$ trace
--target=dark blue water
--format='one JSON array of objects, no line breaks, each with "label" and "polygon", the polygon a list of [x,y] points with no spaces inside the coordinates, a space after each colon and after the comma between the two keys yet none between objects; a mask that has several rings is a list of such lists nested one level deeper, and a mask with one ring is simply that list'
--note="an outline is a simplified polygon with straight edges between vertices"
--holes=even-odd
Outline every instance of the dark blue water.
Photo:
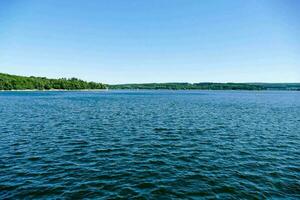
[{"label": "dark blue water", "polygon": [[190,92],[178,91],[140,91],[136,92],[124,91],[112,92],[0,92],[0,199],[36,198],[49,199],[101,198],[106,199],[253,199],[300,198],[300,92],[230,92],[194,91]]}]

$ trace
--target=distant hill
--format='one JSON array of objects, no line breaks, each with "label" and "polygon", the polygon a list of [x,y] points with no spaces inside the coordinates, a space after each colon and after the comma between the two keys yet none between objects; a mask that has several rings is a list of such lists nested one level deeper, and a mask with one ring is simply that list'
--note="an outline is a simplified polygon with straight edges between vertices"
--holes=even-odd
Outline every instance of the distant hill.
[{"label": "distant hill", "polygon": [[195,84],[187,83],[147,83],[145,84],[129,84],[113,85],[109,85],[110,90],[111,89],[157,89],[178,90],[261,90],[265,89],[263,86],[247,84],[239,83],[193,83]]},{"label": "distant hill", "polygon": [[262,86],[263,87],[268,90],[289,90],[300,91],[300,83],[250,83],[250,85]]},{"label": "distant hill", "polygon": [[155,89],[178,90],[300,90],[300,83],[207,83],[203,82],[205,83],[192,83],[194,84],[188,83],[156,83],[134,84],[127,84],[111,85],[107,86],[111,89]]},{"label": "distant hill", "polygon": [[50,79],[42,77],[32,77],[34,76],[29,77],[12,75],[0,73],[0,90],[46,90],[57,89],[72,90],[95,89],[106,89],[106,85],[102,84],[103,83],[88,82],[75,78],[68,79],[64,78],[58,79]]},{"label": "distant hill", "polygon": [[53,89],[70,90],[98,89],[128,89],[132,90],[139,89],[152,89],[156,90],[160,89],[171,90],[287,90],[300,91],[300,83],[212,83],[208,82],[196,83],[154,83],[132,84],[126,84],[108,85],[100,83],[88,82],[75,78],[68,79],[64,78],[56,79],[51,79],[43,77],[33,77],[19,76],[0,73],[0,90],[49,90]]}]

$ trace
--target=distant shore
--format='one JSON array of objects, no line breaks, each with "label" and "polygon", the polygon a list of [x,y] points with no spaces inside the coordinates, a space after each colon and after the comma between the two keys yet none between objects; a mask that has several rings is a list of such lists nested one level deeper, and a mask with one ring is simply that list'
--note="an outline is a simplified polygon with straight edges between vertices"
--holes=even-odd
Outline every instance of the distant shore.
[{"label": "distant shore", "polygon": [[265,89],[255,90],[239,89],[235,90],[231,89],[94,89],[74,90],[68,90],[60,89],[40,90],[35,90],[31,89],[29,90],[0,90],[0,92],[98,92],[117,91],[133,91],[131,92],[138,91],[212,91],[219,92],[224,91],[222,92],[229,91],[234,91],[238,92],[239,91],[258,92],[264,92],[268,91],[269,92],[276,91],[295,92],[300,92],[300,90],[296,90],[276,89]]},{"label": "distant shore", "polygon": [[104,92],[109,90],[107,89],[87,89],[77,90],[73,90],[57,89],[44,90],[32,89],[26,89],[22,90],[0,90],[0,92],[56,92],[60,91],[67,92],[82,92],[86,91],[87,92],[92,91],[96,92],[100,91],[98,92]]},{"label": "distant shore", "polygon": [[200,82],[196,83],[180,82],[158,83],[146,83],[112,84],[108,84],[84,81],[76,78],[69,78],[51,79],[44,77],[37,77],[29,76],[31,77],[13,75],[0,73],[0,91],[19,91],[23,92],[46,91],[98,91],[117,90],[201,90],[224,91],[233,91],[237,90],[246,91],[264,91],[269,90],[300,91],[300,83],[238,83],[228,82],[224,83],[212,82]]},{"label": "distant shore", "polygon": [[18,90],[25,91],[48,91],[52,90],[57,91],[80,90],[104,90],[108,87],[105,84],[93,82],[84,81],[76,78],[64,78],[54,79],[43,77],[37,77],[29,76],[31,77],[12,75],[8,74],[0,73],[0,90],[9,91],[20,91]]}]

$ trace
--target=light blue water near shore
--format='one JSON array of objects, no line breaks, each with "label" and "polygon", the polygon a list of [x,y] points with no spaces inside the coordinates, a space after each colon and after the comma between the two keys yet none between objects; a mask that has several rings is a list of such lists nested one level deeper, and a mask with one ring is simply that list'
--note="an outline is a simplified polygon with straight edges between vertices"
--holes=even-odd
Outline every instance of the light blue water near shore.
[{"label": "light blue water near shore", "polygon": [[63,198],[144,199],[231,199],[300,198],[300,92],[289,92],[199,91],[111,91],[107,92],[0,92],[0,199],[35,198]]}]

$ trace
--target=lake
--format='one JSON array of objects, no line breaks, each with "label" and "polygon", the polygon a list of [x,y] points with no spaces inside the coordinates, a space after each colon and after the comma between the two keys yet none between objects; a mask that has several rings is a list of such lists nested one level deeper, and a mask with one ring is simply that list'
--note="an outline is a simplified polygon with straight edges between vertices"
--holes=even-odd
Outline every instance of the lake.
[{"label": "lake", "polygon": [[77,198],[130,199],[253,199],[300,198],[300,92],[278,91],[109,91],[105,92],[0,92],[0,199],[38,198],[43,199],[72,199]]}]

